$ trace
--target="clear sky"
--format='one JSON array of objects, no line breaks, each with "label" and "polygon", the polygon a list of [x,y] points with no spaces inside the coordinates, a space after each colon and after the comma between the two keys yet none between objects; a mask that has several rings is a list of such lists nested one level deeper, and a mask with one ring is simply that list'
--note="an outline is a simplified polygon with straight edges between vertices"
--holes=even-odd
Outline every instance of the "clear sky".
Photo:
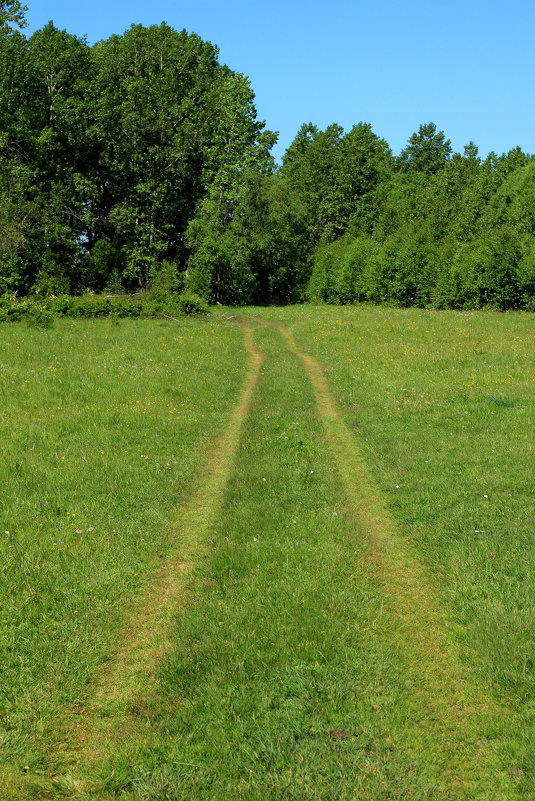
[{"label": "clear sky", "polygon": [[479,147],[482,157],[492,150],[502,154],[518,144],[526,152],[535,153],[535,0],[317,0],[110,0],[24,0],[29,7],[27,36],[51,19],[58,27],[80,36],[86,35],[90,44],[116,33],[121,34],[133,23],[149,25],[164,21],[174,28],[196,33],[220,48],[220,61],[250,77],[259,117],[266,120],[267,127],[280,133],[274,156],[279,160],[303,122],[313,121],[320,129],[335,121],[348,130],[360,120],[371,124],[375,133],[387,140],[396,155],[404,147],[409,136],[423,123],[432,121],[452,140],[453,149],[460,151],[472,139]]}]

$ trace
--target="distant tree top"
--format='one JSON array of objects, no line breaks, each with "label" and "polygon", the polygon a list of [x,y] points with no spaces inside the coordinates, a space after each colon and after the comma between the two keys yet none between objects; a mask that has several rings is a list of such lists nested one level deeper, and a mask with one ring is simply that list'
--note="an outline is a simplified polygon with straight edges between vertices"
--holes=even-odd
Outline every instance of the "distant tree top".
[{"label": "distant tree top", "polygon": [[402,170],[422,172],[428,174],[436,173],[446,165],[450,158],[452,153],[451,141],[446,139],[443,131],[437,132],[436,125],[432,122],[420,125],[418,132],[413,133],[409,139],[407,146],[401,153],[398,161]]}]

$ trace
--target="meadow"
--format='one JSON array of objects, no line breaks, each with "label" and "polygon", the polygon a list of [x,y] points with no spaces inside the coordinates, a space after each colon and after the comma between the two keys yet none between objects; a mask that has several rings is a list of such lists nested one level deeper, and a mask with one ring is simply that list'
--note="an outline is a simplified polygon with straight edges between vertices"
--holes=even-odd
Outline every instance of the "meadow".
[{"label": "meadow", "polygon": [[123,612],[169,549],[171,511],[188,490],[203,452],[222,422],[239,386],[244,363],[240,331],[228,326],[185,319],[179,327],[164,321],[57,321],[53,329],[40,330],[21,324],[2,325],[0,420],[2,448],[0,467],[2,533],[1,584],[2,588],[1,627],[2,666],[1,709],[3,762],[31,772],[44,770],[49,755],[43,745],[43,732],[61,704],[81,697],[97,666],[105,660],[121,626]]},{"label": "meadow", "polygon": [[490,678],[495,691],[530,707],[534,700],[533,606],[535,509],[534,429],[535,417],[535,331],[531,314],[447,313],[412,310],[373,310],[331,309],[318,316],[306,314],[290,326],[301,346],[318,358],[324,368],[337,403],[356,436],[359,447],[405,536],[414,544],[420,559],[433,570],[442,602],[448,605],[470,648],[474,669]]},{"label": "meadow", "polygon": [[[465,313],[359,307],[304,306],[240,310],[250,329],[242,332],[231,309],[204,319],[173,321],[62,320],[43,332],[18,324],[2,325],[0,421],[2,428],[2,671],[2,798],[180,799],[529,799],[535,791],[535,755],[530,735],[534,710],[533,587],[535,577],[533,433],[535,375],[533,318],[529,314]],[[118,651],[141,648],[128,615],[161,570],[183,548],[182,580],[165,625],[169,647],[131,692],[119,665],[110,669],[119,699],[90,706],[99,679]],[[197,490],[212,513],[197,521],[187,504]]]}]

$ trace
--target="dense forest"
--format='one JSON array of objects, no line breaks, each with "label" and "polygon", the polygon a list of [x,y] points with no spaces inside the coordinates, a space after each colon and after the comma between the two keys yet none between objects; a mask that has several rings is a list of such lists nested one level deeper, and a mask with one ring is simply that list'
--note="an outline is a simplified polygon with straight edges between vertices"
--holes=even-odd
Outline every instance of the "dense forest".
[{"label": "dense forest", "polygon": [[184,30],[178,33],[167,25],[137,26],[94,45],[54,26],[52,22],[26,38],[24,8],[16,1],[0,3],[0,294],[44,296],[90,292],[127,293],[158,287],[176,291],[187,289],[208,300],[234,304],[299,302],[308,299],[339,303],[362,301],[447,308],[535,309],[535,158],[518,148],[482,159],[471,141],[461,154],[452,152],[451,142],[433,123],[421,124],[398,157],[367,123],[360,122],[347,132],[334,123],[322,131],[311,123],[303,125],[277,167],[270,152],[277,138],[258,118],[249,79],[219,63],[217,47]]}]

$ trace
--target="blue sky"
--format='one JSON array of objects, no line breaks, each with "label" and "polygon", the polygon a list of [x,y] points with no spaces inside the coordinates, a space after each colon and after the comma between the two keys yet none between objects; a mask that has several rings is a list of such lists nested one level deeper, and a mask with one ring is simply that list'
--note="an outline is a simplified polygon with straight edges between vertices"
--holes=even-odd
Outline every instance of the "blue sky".
[{"label": "blue sky", "polygon": [[175,29],[185,28],[220,47],[220,61],[249,76],[255,94],[258,113],[270,129],[281,132],[274,154],[279,161],[302,123],[311,121],[322,128],[335,121],[348,130],[359,121],[370,122],[375,133],[385,138],[397,155],[420,124],[432,121],[451,139],[454,149],[460,151],[472,139],[484,157],[491,149],[501,154],[518,145],[526,152],[535,153],[535,0],[304,0],[174,0],[128,0],[94,0],[78,3],[73,0],[25,0],[29,7],[27,35],[51,19],[57,26],[79,36],[87,35],[89,44],[127,29],[132,23],[157,24],[164,20]]}]

